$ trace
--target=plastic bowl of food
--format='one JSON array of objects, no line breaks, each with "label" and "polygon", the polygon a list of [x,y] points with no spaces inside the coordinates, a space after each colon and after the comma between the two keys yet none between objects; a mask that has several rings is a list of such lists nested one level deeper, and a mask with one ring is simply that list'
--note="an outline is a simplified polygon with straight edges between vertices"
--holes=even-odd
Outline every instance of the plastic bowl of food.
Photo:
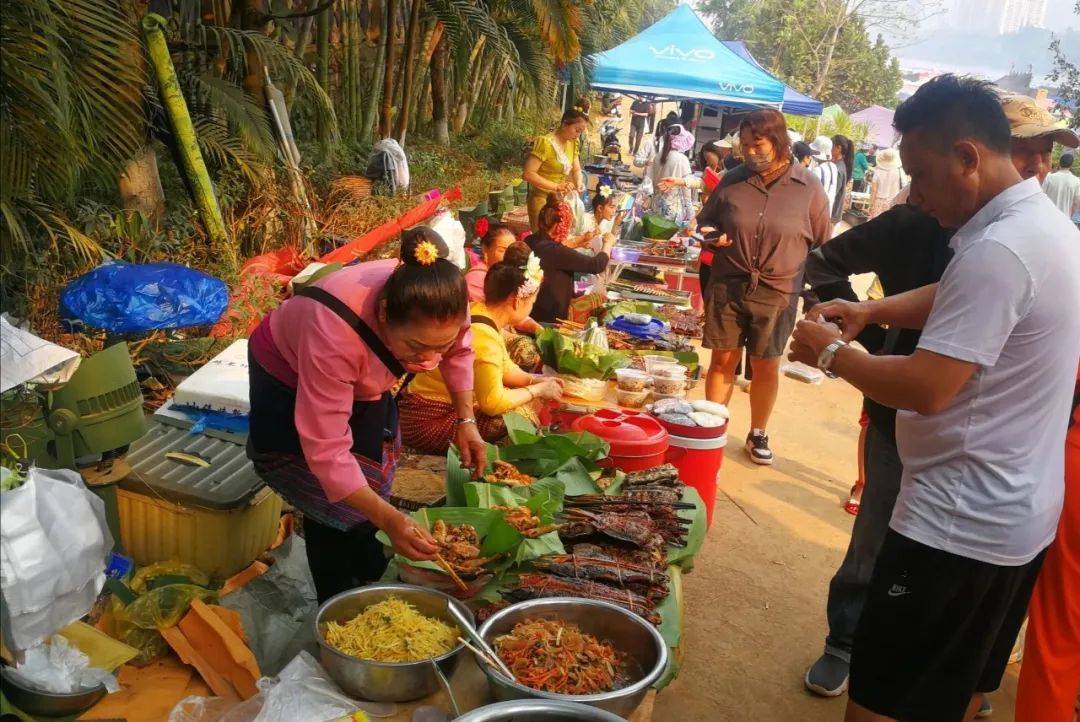
[{"label": "plastic bowl of food", "polygon": [[645,372],[632,368],[622,368],[615,371],[619,391],[639,392],[645,389],[649,380],[649,375]]},{"label": "plastic bowl of food", "polygon": [[479,632],[489,645],[495,646],[497,638],[510,632],[520,622],[542,619],[572,623],[582,632],[612,645],[626,665],[620,672],[627,682],[612,690],[591,694],[572,695],[538,690],[508,679],[488,665],[478,662],[486,675],[495,698],[501,701],[531,698],[575,702],[603,709],[628,719],[667,667],[669,655],[667,645],[655,627],[637,615],[612,603],[587,599],[556,597],[525,601],[499,611],[484,623]]},{"label": "plastic bowl of food", "polygon": [[435,667],[449,679],[465,646],[459,643],[449,651],[439,656],[410,662],[379,662],[346,654],[327,643],[325,629],[328,622],[344,623],[354,619],[369,606],[386,600],[392,596],[408,602],[423,615],[436,619],[461,630],[447,607],[452,604],[471,621],[473,614],[464,604],[438,591],[405,584],[381,583],[346,591],[331,598],[320,607],[315,620],[315,630],[320,650],[320,661],[333,680],[350,696],[378,702],[404,702],[428,696],[442,687]]},{"label": "plastic bowl of food", "polygon": [[598,379],[587,379],[561,374],[564,384],[563,391],[565,396],[585,401],[598,402],[603,400],[607,385],[606,381]]},{"label": "plastic bowl of food", "polygon": [[670,356],[654,355],[644,355],[645,368],[648,373],[653,373],[656,368],[673,365],[679,365],[676,359]]},{"label": "plastic bowl of food", "polygon": [[638,391],[632,391],[626,390],[619,388],[616,393],[618,406],[636,409],[642,407],[648,398],[650,393],[649,389],[645,389]]},{"label": "plastic bowl of food", "polygon": [[680,395],[685,397],[686,387],[686,380],[685,376],[668,376],[653,374],[652,379],[653,389],[656,393],[658,397]]},{"label": "plastic bowl of food", "polygon": [[685,399],[686,395],[686,390],[684,388],[678,392],[668,393],[661,392],[655,389],[653,390],[652,395],[655,400],[670,399]]},{"label": "plastic bowl of food", "polygon": [[661,364],[654,367],[653,376],[659,376],[669,378],[677,378],[685,380],[688,375],[688,368],[675,362],[665,364]]}]

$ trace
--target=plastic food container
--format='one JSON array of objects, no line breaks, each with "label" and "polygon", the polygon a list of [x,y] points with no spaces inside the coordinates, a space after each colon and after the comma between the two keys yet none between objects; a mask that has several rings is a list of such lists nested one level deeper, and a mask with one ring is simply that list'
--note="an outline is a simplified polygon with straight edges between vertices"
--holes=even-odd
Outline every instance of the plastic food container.
[{"label": "plastic food container", "polygon": [[652,374],[653,389],[657,394],[658,398],[678,395],[679,399],[685,396],[686,388],[686,380],[685,376],[674,375],[670,376],[657,374]]},{"label": "plastic food container", "polygon": [[585,379],[567,375],[559,375],[564,381],[564,395],[584,401],[591,401],[598,402],[603,400],[604,394],[607,387],[606,381],[595,379]]},{"label": "plastic food container", "polygon": [[649,375],[645,372],[631,368],[624,368],[615,370],[619,391],[639,392],[645,389],[649,380]]},{"label": "plastic food container", "polygon": [[619,406],[637,409],[641,407],[645,402],[650,394],[649,390],[645,389],[638,391],[625,390],[621,388],[617,390],[617,402]]},{"label": "plastic food container", "polygon": [[656,366],[654,371],[652,372],[654,376],[659,376],[667,378],[677,378],[685,380],[688,374],[688,369],[684,366],[673,362],[668,364],[663,364]]},{"label": "plastic food container", "polygon": [[667,393],[661,392],[655,389],[653,391],[653,399],[658,400],[671,398],[680,399],[684,399],[686,396],[686,391],[684,386],[682,389],[677,392]]},{"label": "plastic food container", "polygon": [[672,356],[648,355],[644,357],[646,372],[653,373],[656,368],[664,366],[678,365],[677,361]]},{"label": "plastic food container", "polygon": [[604,408],[576,420],[571,427],[573,431],[589,431],[610,444],[609,455],[598,462],[601,466],[614,467],[624,471],[633,471],[647,469],[662,464],[668,447],[668,433],[656,419],[646,414],[633,411],[624,411]]}]

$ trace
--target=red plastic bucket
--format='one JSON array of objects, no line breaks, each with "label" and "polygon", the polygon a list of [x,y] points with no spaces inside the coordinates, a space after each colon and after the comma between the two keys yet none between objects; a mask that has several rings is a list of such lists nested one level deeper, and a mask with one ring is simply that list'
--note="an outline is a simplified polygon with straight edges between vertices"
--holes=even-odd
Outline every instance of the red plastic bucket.
[{"label": "red plastic bucket", "polygon": [[620,411],[609,409],[602,409],[592,414],[581,417],[572,423],[573,431],[586,431],[594,434],[610,444],[609,456],[598,463],[604,466],[613,467],[626,472],[648,469],[663,464],[668,447],[668,433],[656,419],[646,414],[630,411]]},{"label": "red plastic bucket", "polygon": [[707,525],[711,526],[717,490],[717,478],[722,464],[727,438],[726,434],[719,437],[706,439],[690,438],[673,435],[669,435],[669,447],[665,457],[666,461],[676,466],[683,483],[696,489],[701,497],[706,509],[707,517]]}]

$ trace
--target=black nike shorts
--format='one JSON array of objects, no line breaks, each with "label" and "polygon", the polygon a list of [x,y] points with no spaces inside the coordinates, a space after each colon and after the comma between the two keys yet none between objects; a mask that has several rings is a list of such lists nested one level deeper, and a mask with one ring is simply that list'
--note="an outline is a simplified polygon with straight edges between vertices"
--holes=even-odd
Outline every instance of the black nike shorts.
[{"label": "black nike shorts", "polygon": [[960,722],[973,694],[997,690],[1023,621],[1045,551],[1023,566],[1000,566],[945,552],[912,540],[889,529],[877,560],[853,643],[849,699],[875,713],[911,722]]}]

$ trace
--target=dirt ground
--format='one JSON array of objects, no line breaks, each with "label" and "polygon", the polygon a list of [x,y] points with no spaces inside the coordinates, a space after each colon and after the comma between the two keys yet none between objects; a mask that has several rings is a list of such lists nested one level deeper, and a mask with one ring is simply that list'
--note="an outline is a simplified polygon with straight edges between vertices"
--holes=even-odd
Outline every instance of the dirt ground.
[{"label": "dirt ground", "polygon": [[[769,429],[776,462],[769,468],[750,463],[742,446],[748,431],[749,395],[738,389],[734,394],[728,450],[721,471],[714,521],[692,573],[684,577],[686,608],[682,673],[659,697],[654,714],[655,722],[673,722],[681,720],[787,722],[842,721],[847,696],[829,700],[813,697],[802,686],[806,667],[820,654],[826,632],[825,603],[828,583],[845,552],[853,519],[841,507],[856,476],[856,451],[860,395],[840,380],[813,386],[782,377],[779,399]],[[1002,689],[991,697],[995,710],[992,720],[1011,722],[1017,666],[1011,665]]]}]

